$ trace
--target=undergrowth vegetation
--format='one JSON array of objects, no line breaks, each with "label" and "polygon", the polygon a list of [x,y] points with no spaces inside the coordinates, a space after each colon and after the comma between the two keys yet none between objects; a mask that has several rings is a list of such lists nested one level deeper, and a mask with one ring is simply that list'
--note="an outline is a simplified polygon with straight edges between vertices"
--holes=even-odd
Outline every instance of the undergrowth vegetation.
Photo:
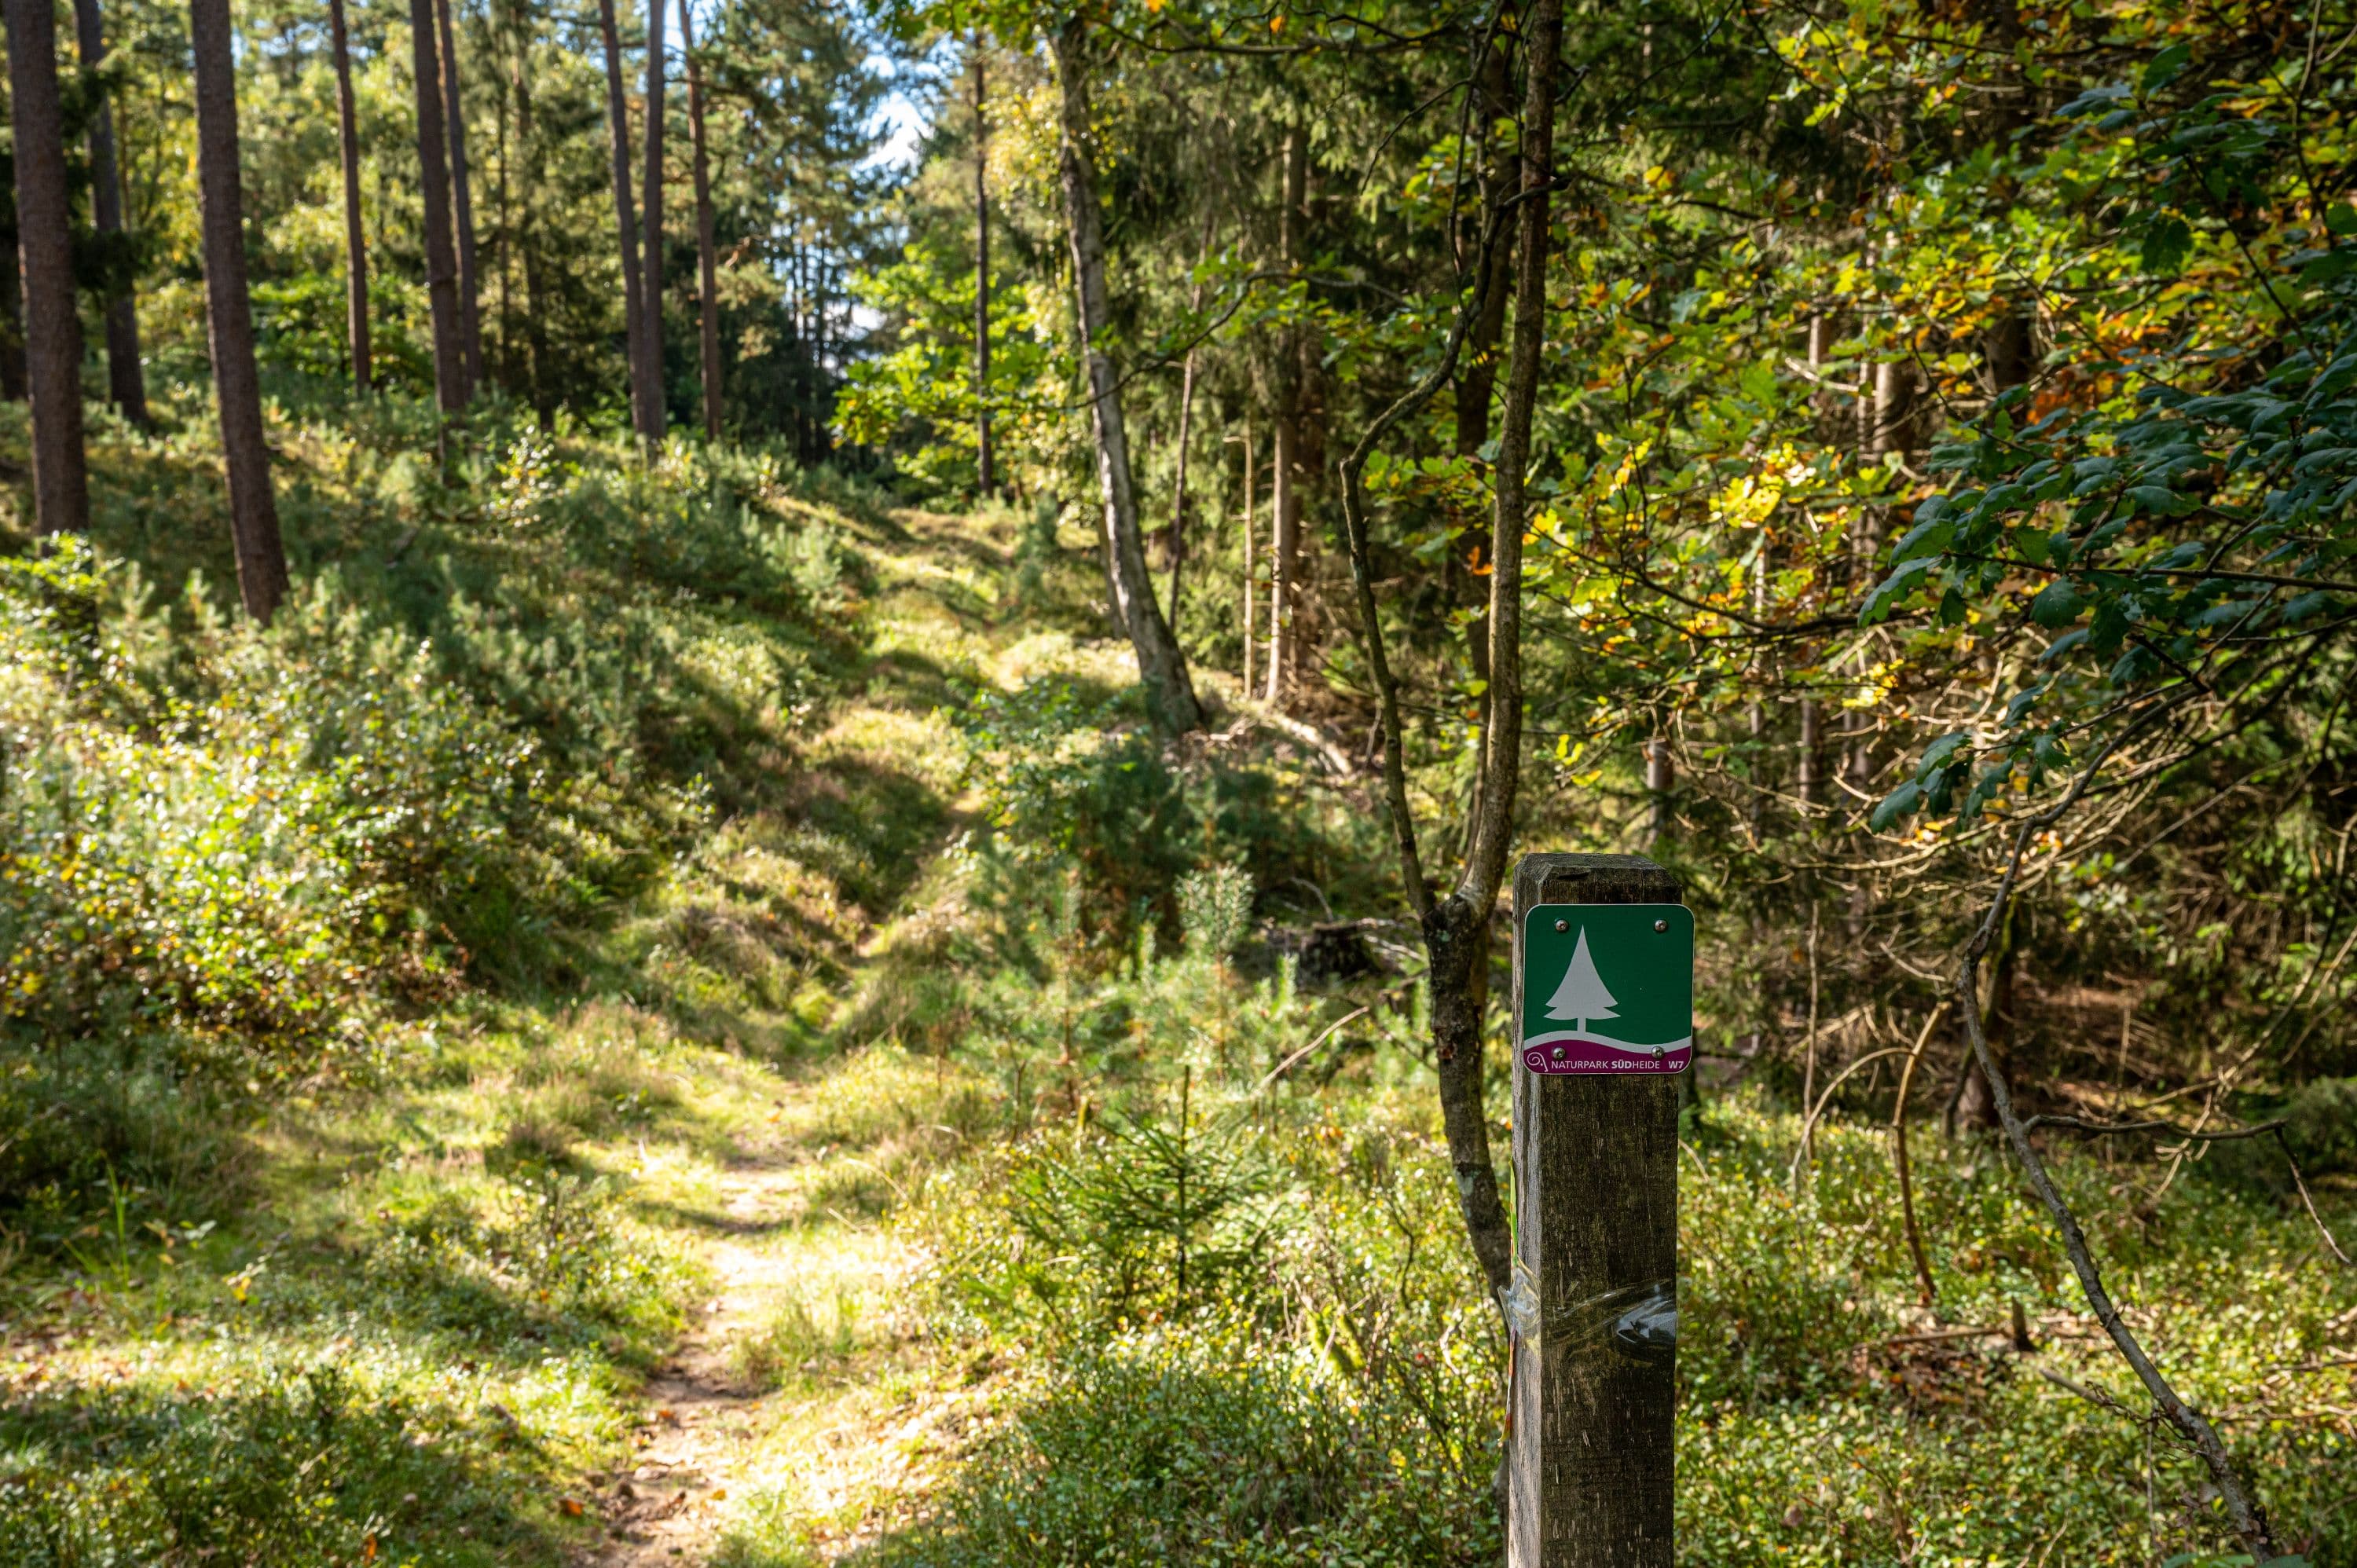
[{"label": "undergrowth vegetation", "polygon": [[[712,1303],[714,1243],[786,1249],[796,1269],[722,1358],[773,1460],[758,1485],[706,1502],[720,1564],[1479,1563],[1495,1561],[1504,1330],[1469,1260],[1431,1087],[1429,1004],[1385,895],[1374,817],[1314,748],[1242,716],[1217,746],[1161,744],[1095,636],[1078,533],[1009,506],[955,520],[895,510],[854,482],[736,448],[669,446],[646,460],[602,437],[481,416],[451,480],[421,459],[416,411],[393,399],[289,413],[288,535],[309,586],[262,633],[225,613],[212,532],[167,523],[212,483],[180,440],[113,433],[90,542],[0,553],[0,1561],[30,1564],[557,1564],[600,1550],[651,1423],[644,1386]],[[1919,1302],[1885,1131],[1835,1116],[1802,1141],[1781,1066],[1726,1056],[1683,1116],[1682,1563],[2155,1563],[2223,1551],[2215,1499],[2112,1367],[2042,1213],[1980,1134],[1919,1130],[1914,1188],[1938,1316]],[[2268,1144],[2171,1165],[2095,1148],[2058,1165],[2149,1344],[2217,1421],[2313,1568],[2357,1564],[2349,1390],[2357,1301]],[[2347,1225],[2348,1086],[2321,1079],[2279,1106],[2325,1218]],[[730,1171],[758,1158],[790,1173],[779,1218],[730,1208]],[[1703,977],[1722,1026],[1754,1015],[1736,936]],[[856,1427],[890,1461],[866,1478],[819,1476],[824,1434]]]}]

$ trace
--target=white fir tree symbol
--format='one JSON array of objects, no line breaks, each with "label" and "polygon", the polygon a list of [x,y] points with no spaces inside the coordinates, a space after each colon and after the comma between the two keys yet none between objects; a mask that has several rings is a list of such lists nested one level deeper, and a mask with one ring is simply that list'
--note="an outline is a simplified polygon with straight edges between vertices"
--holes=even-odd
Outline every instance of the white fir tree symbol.
[{"label": "white fir tree symbol", "polygon": [[1587,934],[1583,927],[1563,980],[1548,1001],[1547,1017],[1555,1020],[1574,1022],[1582,1033],[1587,1032],[1589,1020],[1617,1017],[1617,1001],[1605,985],[1590,954]]}]

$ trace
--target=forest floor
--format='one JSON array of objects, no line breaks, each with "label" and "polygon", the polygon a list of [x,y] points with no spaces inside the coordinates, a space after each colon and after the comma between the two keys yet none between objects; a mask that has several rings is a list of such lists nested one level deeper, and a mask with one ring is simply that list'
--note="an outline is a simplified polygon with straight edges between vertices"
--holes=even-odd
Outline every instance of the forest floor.
[{"label": "forest floor", "polygon": [[[1360,787],[1200,667],[1236,720],[1204,747],[1164,748],[1137,722],[1128,652],[1104,637],[1092,538],[1002,509],[940,515],[756,454],[490,442],[480,493],[430,492],[399,440],[320,422],[288,436],[311,482],[289,524],[322,586],[264,638],[136,584],[228,577],[183,514],[207,456],[145,446],[105,469],[101,594],[0,555],[0,720],[82,764],[76,811],[122,791],[117,836],[59,834],[15,798],[16,865],[73,888],[96,867],[124,902],[113,949],[160,966],[135,929],[211,930],[221,963],[300,959],[301,904],[244,904],[219,865],[342,875],[327,831],[270,860],[249,779],[309,789],[307,714],[391,714],[380,762],[421,817],[463,823],[473,784],[453,754],[528,736],[544,760],[507,855],[441,908],[474,949],[435,968],[390,940],[327,1047],[113,1023],[0,1047],[0,1563],[241,1563],[254,1568],[762,1568],[1495,1562],[1499,1326],[1468,1265],[1431,1087],[1428,1033],[1374,815]],[[1759,1081],[1695,1105],[1682,1129],[1679,1535],[1684,1564],[2224,1563],[2214,1501],[2190,1461],[2146,1440],[2041,1213],[1985,1144],[1925,1131],[1913,1190],[1945,1326],[2034,1325],[2034,1357],[2002,1335],[1926,1338],[1882,1122],[1834,1118],[1803,1174],[1791,1108]],[[2231,1149],[2170,1187],[2104,1150],[2060,1167],[2156,1350],[2222,1415],[2315,1568],[2357,1568],[2347,1380],[2357,1361],[2357,1274],[2330,1265],[2308,1216]],[[1375,929],[1359,973],[1305,976],[1293,957],[1312,925],[1356,918]],[[141,730],[143,670],[205,716],[184,746]],[[122,660],[78,666],[50,639],[56,603],[80,603]],[[48,972],[95,988],[113,972],[58,951]],[[2352,1182],[2319,1184],[2328,1215],[2350,1217]],[[435,703],[463,684],[488,729]]]},{"label": "forest floor", "polygon": [[[734,1568],[773,1563],[790,1541],[831,1560],[908,1515],[960,1447],[969,1411],[988,1403],[990,1366],[938,1363],[895,1307],[896,1282],[914,1262],[891,1237],[885,1195],[909,1139],[950,1131],[830,1101],[890,1100],[898,1110],[918,1106],[941,1087],[866,1058],[834,1058],[799,1073],[740,1060],[733,1094],[762,1113],[726,1143],[707,1176],[718,1212],[653,1214],[653,1230],[707,1281],[690,1308],[687,1329],[640,1392],[629,1459],[591,1477],[609,1537],[592,1560],[609,1568],[723,1560]],[[1072,630],[1045,632],[1012,596],[1017,549],[1012,520],[902,511],[860,543],[873,580],[872,645],[864,675],[837,695],[801,762],[803,789],[856,800],[879,779],[915,774],[924,788],[897,792],[891,810],[931,830],[903,846],[891,879],[906,891],[899,906],[845,912],[837,1010],[853,1006],[904,922],[927,917],[935,860],[974,825],[975,800],[955,775],[959,746],[945,717],[943,675],[1005,693],[1044,672],[1126,683],[1135,670],[1126,649]]]}]

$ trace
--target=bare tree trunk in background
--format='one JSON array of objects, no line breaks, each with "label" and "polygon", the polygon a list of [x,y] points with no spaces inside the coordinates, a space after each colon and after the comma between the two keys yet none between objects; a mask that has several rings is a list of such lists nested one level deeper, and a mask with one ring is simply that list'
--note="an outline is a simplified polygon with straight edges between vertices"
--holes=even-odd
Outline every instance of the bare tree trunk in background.
[{"label": "bare tree trunk in background", "polygon": [[227,474],[232,538],[242,604],[253,619],[268,624],[288,589],[288,575],[277,519],[263,421],[246,265],[230,0],[190,0],[202,239],[210,356]]},{"label": "bare tree trunk in background", "polygon": [[81,381],[82,342],[77,310],[71,250],[70,209],[56,46],[55,16],[48,0],[5,0],[18,239],[26,332],[26,360],[32,420],[31,454],[36,529],[43,534],[87,530],[89,509]]},{"label": "bare tree trunk in background", "polygon": [[[122,293],[105,301],[103,319],[109,368],[110,397],[127,421],[144,430],[152,424],[146,403],[134,292],[127,284]],[[98,232],[108,237],[124,233],[123,206],[111,101],[101,99],[88,130],[93,218]],[[95,73],[102,65],[107,54],[99,0],[74,0],[80,56],[84,70]]]},{"label": "bare tree trunk in background", "polygon": [[[1170,528],[1168,619],[1175,631],[1179,618],[1183,564],[1185,559],[1189,448],[1198,350],[1190,346],[1184,359],[1177,443],[1173,513]],[[1203,289],[1200,275],[1190,286],[1190,317],[1201,312]],[[1211,222],[1207,216],[1198,267],[1207,261],[1212,234]]]},{"label": "bare tree trunk in background", "polygon": [[1672,794],[1674,785],[1674,764],[1667,737],[1657,736],[1648,740],[1644,746],[1645,785],[1649,800],[1648,846],[1657,845],[1668,833],[1672,824]]},{"label": "bare tree trunk in background", "polygon": [[453,18],[454,0],[434,0],[440,39],[442,91],[456,226],[456,252],[461,338],[468,402],[484,378],[479,280],[459,67]]},{"label": "bare tree trunk in background", "polygon": [[1465,860],[1455,888],[1437,899],[1426,877],[1407,784],[1398,684],[1384,647],[1364,506],[1363,465],[1384,434],[1427,402],[1452,371],[1469,330],[1470,316],[1461,311],[1440,365],[1381,415],[1340,466],[1343,514],[1361,636],[1382,715],[1383,790],[1407,895],[1416,913],[1429,960],[1426,980],[1445,1132],[1466,1229],[1490,1293],[1500,1297],[1511,1284],[1512,1237],[1500,1197],[1482,1094],[1488,941],[1512,844],[1521,757],[1523,710],[1520,608],[1531,438],[1544,341],[1555,113],[1563,27],[1562,0],[1534,0],[1523,25],[1529,59],[1521,136],[1522,179],[1514,210],[1517,237],[1511,351],[1501,424],[1491,534],[1493,559],[1488,623],[1493,699],[1481,732],[1480,780]]},{"label": "bare tree trunk in background", "polygon": [[[1482,124],[1481,142],[1490,150],[1481,173],[1482,220],[1474,224],[1474,249],[1469,257],[1479,304],[1465,343],[1463,367],[1455,388],[1455,455],[1470,459],[1487,444],[1496,378],[1497,352],[1513,279],[1513,252],[1510,242],[1491,244],[1485,261],[1478,238],[1489,213],[1498,210],[1510,197],[1517,171],[1514,153],[1494,128],[1512,113],[1511,39],[1501,37],[1492,39],[1481,60],[1477,85]],[[1487,628],[1480,613],[1486,596],[1481,591],[1482,580],[1453,549],[1447,554],[1444,581],[1450,603],[1476,612],[1466,622],[1467,651],[1471,673],[1483,688],[1475,700],[1477,724],[1486,722],[1489,670]]]},{"label": "bare tree trunk in background", "polygon": [[687,77],[694,188],[696,209],[699,278],[700,343],[706,437],[717,441],[721,432],[722,397],[714,211],[710,193],[701,64],[695,52],[690,0],[681,0],[682,39]]},{"label": "bare tree trunk in background", "polygon": [[976,403],[977,494],[987,499],[995,490],[994,457],[988,393],[990,343],[989,302],[989,213],[987,191],[987,126],[985,64],[977,31],[969,42],[974,71],[974,183],[976,263],[974,307],[974,392]]},{"label": "bare tree trunk in background", "polygon": [[1255,537],[1257,523],[1255,511],[1254,431],[1247,414],[1243,434],[1243,644],[1241,691],[1248,698],[1254,691],[1256,587],[1255,575]]},{"label": "bare tree trunk in background", "polygon": [[339,146],[347,270],[348,345],[355,390],[364,393],[371,390],[372,376],[367,250],[360,188],[361,169],[345,0],[329,0],[332,61],[337,81]]},{"label": "bare tree trunk in background", "polygon": [[646,437],[652,442],[662,442],[668,425],[662,349],[663,270],[664,266],[663,209],[666,58],[664,26],[667,0],[651,0],[649,7],[645,92],[644,185],[642,205],[644,231],[641,331],[648,392]]},{"label": "bare tree trunk in background", "polygon": [[[27,397],[26,351],[20,266],[0,263],[0,400],[23,403]],[[6,253],[13,257],[17,250],[17,236],[13,229],[7,233]]]},{"label": "bare tree trunk in background", "polygon": [[1103,345],[1109,317],[1095,170],[1087,149],[1091,115],[1087,88],[1084,21],[1076,13],[1055,36],[1055,50],[1061,109],[1060,170],[1074,274],[1079,319],[1095,437],[1114,608],[1135,651],[1142,682],[1156,723],[1168,733],[1182,734],[1202,729],[1203,720],[1183,656],[1165,620],[1147,570],[1139,529],[1116,372]]},{"label": "bare tree trunk in background", "polygon": [[626,360],[630,376],[633,429],[643,438],[649,430],[649,381],[644,363],[641,321],[644,306],[631,184],[629,112],[624,90],[620,49],[613,0],[599,0],[599,18],[606,79],[613,186],[624,291]]},{"label": "bare tree trunk in background", "polygon": [[[1273,464],[1273,527],[1271,628],[1265,700],[1281,703],[1293,682],[1298,661],[1297,643],[1300,589],[1301,383],[1300,375],[1301,332],[1289,327],[1280,338]],[[1297,124],[1286,131],[1282,157],[1279,243],[1281,263],[1289,275],[1300,266],[1304,237],[1308,151],[1306,131]]]},{"label": "bare tree trunk in background", "polygon": [[522,276],[526,320],[525,336],[530,356],[530,385],[538,427],[544,432],[554,428],[554,419],[546,329],[542,309],[544,298],[533,217],[533,195],[540,188],[542,166],[535,134],[529,76],[531,37],[529,27],[519,28],[519,48],[512,78],[516,107],[520,197],[516,240]]},{"label": "bare tree trunk in background", "polygon": [[450,214],[450,199],[442,112],[435,0],[410,0],[423,224],[437,404],[445,416],[462,411],[468,395]]}]

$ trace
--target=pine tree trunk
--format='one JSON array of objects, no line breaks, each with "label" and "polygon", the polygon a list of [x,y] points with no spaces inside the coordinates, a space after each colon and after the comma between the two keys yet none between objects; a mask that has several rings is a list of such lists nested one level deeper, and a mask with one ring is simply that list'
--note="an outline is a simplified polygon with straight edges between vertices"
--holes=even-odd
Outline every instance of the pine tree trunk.
[{"label": "pine tree trunk", "polygon": [[424,240],[437,404],[446,415],[462,411],[468,396],[456,263],[450,220],[450,196],[443,119],[435,0],[410,0]]},{"label": "pine tree trunk", "polygon": [[348,338],[354,387],[363,394],[371,389],[372,371],[369,307],[367,250],[360,187],[360,155],[345,0],[329,0],[333,66],[337,80],[339,145],[348,278]]},{"label": "pine tree trunk", "polygon": [[452,0],[434,0],[440,43],[442,99],[456,224],[456,258],[462,353],[468,402],[484,379],[479,281],[459,67],[456,44]]},{"label": "pine tree trunk", "polygon": [[1086,145],[1092,122],[1085,73],[1085,24],[1077,14],[1056,35],[1055,47],[1061,113],[1060,166],[1097,456],[1114,614],[1132,641],[1150,709],[1158,726],[1174,735],[1200,730],[1203,721],[1182,653],[1169,631],[1148,575],[1139,529],[1116,373],[1103,345],[1109,317],[1096,175]]},{"label": "pine tree trunk", "polygon": [[686,0],[681,0],[682,39],[687,76],[698,250],[700,340],[706,437],[716,441],[720,435],[723,413],[716,278],[715,217],[710,193],[703,78],[693,34],[692,8]]},{"label": "pine tree trunk", "polygon": [[32,423],[32,468],[36,528],[45,534],[87,529],[88,496],[81,381],[82,342],[76,306],[70,233],[70,211],[56,48],[55,16],[48,0],[5,0],[18,234],[26,332],[26,360]]},{"label": "pine tree trunk", "polygon": [[[146,402],[134,292],[129,285],[105,303],[103,318],[109,367],[110,398],[128,422],[144,429],[152,425]],[[124,231],[123,202],[111,102],[101,98],[90,121],[89,138],[93,220],[101,235],[118,236]],[[75,0],[80,58],[85,71],[95,73],[102,65],[107,54],[99,0]]]},{"label": "pine tree trunk", "polygon": [[648,390],[646,437],[657,443],[663,438],[667,424],[662,333],[664,252],[663,209],[666,61],[664,26],[668,0],[651,0],[649,10],[645,88],[646,117],[643,214],[644,226],[641,352]]},{"label": "pine tree trunk", "polygon": [[990,347],[989,300],[990,259],[987,186],[987,129],[985,66],[977,32],[969,47],[973,59],[974,129],[974,188],[976,259],[974,306],[974,392],[976,407],[977,491],[985,499],[995,490],[994,457],[988,393]]},{"label": "pine tree trunk", "polygon": [[[20,266],[0,263],[0,400],[23,403],[27,397],[26,352]],[[0,234],[0,249],[8,257],[15,257],[18,250],[17,231],[12,225]]]},{"label": "pine tree trunk", "polygon": [[[1271,629],[1265,697],[1272,704],[1282,702],[1293,682],[1298,661],[1297,615],[1300,604],[1301,381],[1299,372],[1301,333],[1288,327],[1280,339],[1274,440]],[[1282,263],[1289,276],[1300,266],[1306,204],[1307,135],[1297,124],[1287,130],[1283,151],[1280,250]]]},{"label": "pine tree trunk", "polygon": [[278,525],[264,429],[246,267],[230,0],[190,0],[203,252],[211,363],[228,480],[232,537],[242,598],[248,615],[267,625],[286,593],[289,577]]},{"label": "pine tree trunk", "polygon": [[540,185],[541,164],[534,134],[528,68],[530,39],[526,35],[515,66],[513,80],[516,104],[518,151],[522,165],[517,243],[522,272],[532,397],[540,429],[546,431],[554,427],[554,414],[548,362],[548,339],[542,307],[544,296],[539,268],[536,231],[532,220],[533,197]]},{"label": "pine tree trunk", "polygon": [[631,184],[629,115],[623,82],[621,57],[613,0],[599,0],[599,19],[606,76],[612,175],[625,311],[624,344],[631,396],[633,429],[643,438],[648,429],[648,380],[642,357],[643,338],[641,321],[644,306]]}]

